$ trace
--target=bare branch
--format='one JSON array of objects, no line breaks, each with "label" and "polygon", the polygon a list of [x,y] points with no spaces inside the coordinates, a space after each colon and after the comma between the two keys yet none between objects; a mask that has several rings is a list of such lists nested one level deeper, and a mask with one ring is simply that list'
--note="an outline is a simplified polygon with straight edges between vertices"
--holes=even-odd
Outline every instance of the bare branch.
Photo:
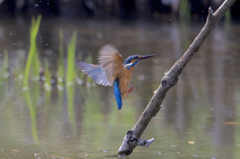
[{"label": "bare branch", "polygon": [[160,109],[165,96],[168,90],[177,83],[178,77],[181,73],[184,68],[191,59],[192,57],[197,51],[213,29],[216,27],[217,23],[220,19],[225,13],[233,4],[237,0],[225,0],[214,14],[210,6],[208,10],[208,15],[206,23],[198,35],[194,40],[188,49],[184,54],[172,67],[163,77],[160,85],[156,91],[155,91],[153,96],[143,113],[135,125],[132,129],[128,131],[118,151],[118,155],[130,155],[135,147],[144,145],[149,146],[155,139],[145,140],[140,139],[140,137],[146,128],[150,121],[157,113]]}]

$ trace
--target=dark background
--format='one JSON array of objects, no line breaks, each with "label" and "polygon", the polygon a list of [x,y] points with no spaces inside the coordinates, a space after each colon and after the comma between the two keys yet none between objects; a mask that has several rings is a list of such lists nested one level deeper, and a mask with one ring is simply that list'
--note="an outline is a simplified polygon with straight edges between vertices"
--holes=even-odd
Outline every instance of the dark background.
[{"label": "dark background", "polygon": [[[193,20],[204,20],[207,15],[207,8],[211,5],[214,11],[222,2],[221,0],[30,0],[0,0],[0,15],[1,17],[5,15],[17,16],[21,15],[30,16],[40,14],[44,16],[59,16],[76,17],[81,19],[96,18],[117,18],[126,20],[139,19],[155,20],[169,18],[169,17],[176,18],[182,17],[181,14],[187,16]],[[240,2],[237,0],[230,10],[231,19],[240,22]]]}]

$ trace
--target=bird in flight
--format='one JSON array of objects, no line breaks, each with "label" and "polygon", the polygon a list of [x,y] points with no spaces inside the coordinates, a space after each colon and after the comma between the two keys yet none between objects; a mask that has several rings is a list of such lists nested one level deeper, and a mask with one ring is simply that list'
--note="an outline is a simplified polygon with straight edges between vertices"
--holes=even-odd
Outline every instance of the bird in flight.
[{"label": "bird in flight", "polygon": [[128,96],[134,87],[128,88],[131,79],[134,68],[141,60],[153,57],[156,54],[148,55],[144,55],[142,56],[138,55],[134,55],[130,56],[126,59],[124,63],[122,63],[122,56],[118,51],[113,45],[108,44],[102,47],[99,52],[98,61],[99,64],[97,65],[86,63],[82,61],[78,61],[76,64],[82,71],[83,72],[89,76],[98,84],[105,86],[114,86],[114,93],[115,97],[118,107],[119,111],[122,107],[122,96]]}]

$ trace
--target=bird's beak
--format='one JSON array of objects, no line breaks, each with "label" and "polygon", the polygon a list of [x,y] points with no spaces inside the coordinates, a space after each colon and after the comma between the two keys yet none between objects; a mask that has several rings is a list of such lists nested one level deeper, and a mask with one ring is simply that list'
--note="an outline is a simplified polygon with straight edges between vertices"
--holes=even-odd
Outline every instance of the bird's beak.
[{"label": "bird's beak", "polygon": [[139,56],[138,59],[141,60],[150,58],[154,56],[156,56],[156,54],[151,54],[153,55],[147,55]]}]

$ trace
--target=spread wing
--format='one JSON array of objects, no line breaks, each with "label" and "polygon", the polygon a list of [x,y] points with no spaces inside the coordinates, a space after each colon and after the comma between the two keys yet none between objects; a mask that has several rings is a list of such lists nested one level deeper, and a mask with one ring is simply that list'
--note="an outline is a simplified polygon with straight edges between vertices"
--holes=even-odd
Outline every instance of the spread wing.
[{"label": "spread wing", "polygon": [[104,71],[101,67],[100,65],[95,65],[83,62],[84,61],[80,61],[76,63],[79,68],[86,74],[92,78],[93,78],[94,81],[98,84],[104,85],[105,86],[109,86],[107,85],[111,86],[111,82],[110,84],[109,82],[106,75]]},{"label": "spread wing", "polygon": [[122,61],[122,56],[118,51],[113,45],[105,45],[100,49],[99,54],[98,60],[99,64],[104,71],[107,77],[108,81],[111,85],[112,86],[119,72],[120,73],[124,67]]}]

